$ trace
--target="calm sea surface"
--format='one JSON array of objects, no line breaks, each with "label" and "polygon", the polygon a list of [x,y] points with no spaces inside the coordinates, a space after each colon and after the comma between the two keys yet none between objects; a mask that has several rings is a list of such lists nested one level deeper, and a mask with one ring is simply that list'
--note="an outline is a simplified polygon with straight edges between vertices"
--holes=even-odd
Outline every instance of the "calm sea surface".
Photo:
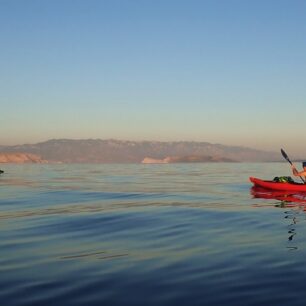
[{"label": "calm sea surface", "polygon": [[275,176],[290,175],[290,169],[287,163],[236,164],[215,164],[117,165],[1,165],[5,173],[0,176],[0,305],[6,306],[13,305],[73,306],[82,305],[234,305],[305,305],[306,295],[306,215],[303,197],[298,203],[271,198],[254,197],[247,177],[254,176],[269,179]]}]

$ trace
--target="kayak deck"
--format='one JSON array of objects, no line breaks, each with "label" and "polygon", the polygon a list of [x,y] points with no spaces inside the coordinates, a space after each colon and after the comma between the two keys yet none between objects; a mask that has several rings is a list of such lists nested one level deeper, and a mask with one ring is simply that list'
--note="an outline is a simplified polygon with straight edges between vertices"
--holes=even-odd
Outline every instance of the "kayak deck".
[{"label": "kayak deck", "polygon": [[276,182],[269,180],[264,180],[257,178],[253,177],[249,177],[250,181],[255,185],[253,186],[259,186],[267,189],[285,191],[305,192],[306,192],[306,184],[298,183],[288,183]]}]

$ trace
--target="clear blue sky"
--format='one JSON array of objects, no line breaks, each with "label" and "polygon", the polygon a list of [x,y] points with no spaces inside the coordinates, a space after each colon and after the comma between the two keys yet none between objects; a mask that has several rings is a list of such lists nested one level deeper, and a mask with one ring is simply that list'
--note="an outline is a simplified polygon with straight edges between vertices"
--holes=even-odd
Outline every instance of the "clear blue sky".
[{"label": "clear blue sky", "polygon": [[111,138],[135,140],[189,140],[245,146],[277,151],[281,146],[293,153],[306,154],[305,134],[306,124],[306,0],[170,0],[25,0],[0,0],[0,78],[1,124],[0,144],[34,143],[52,138]]}]

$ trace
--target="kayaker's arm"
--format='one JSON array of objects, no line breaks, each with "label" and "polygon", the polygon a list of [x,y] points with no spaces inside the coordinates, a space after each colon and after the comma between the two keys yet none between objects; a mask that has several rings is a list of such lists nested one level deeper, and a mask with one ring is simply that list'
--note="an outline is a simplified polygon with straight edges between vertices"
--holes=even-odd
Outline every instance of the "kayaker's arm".
[{"label": "kayaker's arm", "polygon": [[298,172],[294,165],[292,164],[291,166],[293,175],[298,176]]},{"label": "kayaker's arm", "polygon": [[291,165],[293,175],[296,176],[306,176],[306,171],[300,171],[300,172],[296,169],[294,165]]}]

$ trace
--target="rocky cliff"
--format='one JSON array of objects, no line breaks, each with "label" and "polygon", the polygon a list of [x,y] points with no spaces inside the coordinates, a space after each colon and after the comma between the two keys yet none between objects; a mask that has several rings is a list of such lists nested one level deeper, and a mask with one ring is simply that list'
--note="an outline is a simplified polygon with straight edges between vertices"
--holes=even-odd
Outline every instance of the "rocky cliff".
[{"label": "rocky cliff", "polygon": [[39,155],[28,153],[27,153],[7,152],[3,153],[0,152],[0,163],[45,163],[46,161],[42,159]]}]

